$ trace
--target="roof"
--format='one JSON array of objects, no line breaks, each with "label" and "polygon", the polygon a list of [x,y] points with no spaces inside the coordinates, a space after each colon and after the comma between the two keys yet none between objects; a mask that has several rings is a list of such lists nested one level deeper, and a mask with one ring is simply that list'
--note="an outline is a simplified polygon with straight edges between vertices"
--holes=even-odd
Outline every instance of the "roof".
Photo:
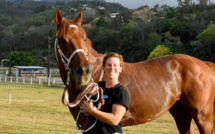
[{"label": "roof", "polygon": [[22,69],[44,69],[46,67],[36,66],[14,66],[15,68]]}]

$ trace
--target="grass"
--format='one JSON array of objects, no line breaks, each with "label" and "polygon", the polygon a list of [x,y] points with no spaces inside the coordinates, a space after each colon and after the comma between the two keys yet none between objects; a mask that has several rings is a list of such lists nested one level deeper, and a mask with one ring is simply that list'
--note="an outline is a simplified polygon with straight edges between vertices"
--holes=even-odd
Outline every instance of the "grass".
[{"label": "grass", "polygon": [[[61,103],[61,99],[63,90],[63,86],[48,87],[45,83],[42,88],[37,84],[29,85],[31,84],[20,84],[0,82],[0,133],[3,134],[81,134],[81,132],[77,130],[76,131],[75,122],[68,109]],[[161,134],[178,134],[178,131],[174,121],[170,114],[168,112],[156,120],[143,124],[134,126],[124,127],[122,132],[125,134]],[[9,91],[11,91],[12,100],[12,104],[9,104]]]}]

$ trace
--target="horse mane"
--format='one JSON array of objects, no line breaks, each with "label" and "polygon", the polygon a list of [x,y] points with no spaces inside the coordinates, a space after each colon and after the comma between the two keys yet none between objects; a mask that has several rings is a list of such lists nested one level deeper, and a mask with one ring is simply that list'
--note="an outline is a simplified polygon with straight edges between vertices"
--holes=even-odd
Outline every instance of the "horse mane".
[{"label": "horse mane", "polygon": [[92,47],[92,43],[90,39],[87,37],[86,45],[88,49],[88,50],[90,53],[91,54],[97,57],[98,57],[102,56],[103,58],[103,55],[99,53]]}]

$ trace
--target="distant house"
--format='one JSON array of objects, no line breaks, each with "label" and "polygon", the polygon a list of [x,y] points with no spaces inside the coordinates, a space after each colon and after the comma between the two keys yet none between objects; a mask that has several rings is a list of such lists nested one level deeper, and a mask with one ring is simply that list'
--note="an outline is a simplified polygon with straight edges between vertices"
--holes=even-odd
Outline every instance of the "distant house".
[{"label": "distant house", "polygon": [[99,6],[96,8],[100,10],[105,10],[105,7]]},{"label": "distant house", "polygon": [[76,12],[78,10],[75,8],[70,8],[71,11]]},{"label": "distant house", "polygon": [[82,9],[86,10],[90,10],[92,8],[88,7],[88,5],[87,4],[83,4],[82,7]]},{"label": "distant house", "polygon": [[117,18],[115,17],[121,13],[111,13],[110,17],[111,15],[111,18]]},{"label": "distant house", "polygon": [[37,66],[13,66],[16,68],[16,72],[15,75],[19,77],[39,77],[43,76],[43,73],[42,75],[41,70],[45,69],[45,67]]}]

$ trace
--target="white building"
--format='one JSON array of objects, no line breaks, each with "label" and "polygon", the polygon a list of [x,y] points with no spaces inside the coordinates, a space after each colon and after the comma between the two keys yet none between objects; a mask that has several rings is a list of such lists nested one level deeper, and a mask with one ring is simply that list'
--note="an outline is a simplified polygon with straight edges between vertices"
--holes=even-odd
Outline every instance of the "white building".
[{"label": "white building", "polygon": [[16,68],[15,75],[19,77],[39,77],[43,76],[43,73],[41,73],[41,70],[45,69],[45,67],[37,66],[13,66]]}]

